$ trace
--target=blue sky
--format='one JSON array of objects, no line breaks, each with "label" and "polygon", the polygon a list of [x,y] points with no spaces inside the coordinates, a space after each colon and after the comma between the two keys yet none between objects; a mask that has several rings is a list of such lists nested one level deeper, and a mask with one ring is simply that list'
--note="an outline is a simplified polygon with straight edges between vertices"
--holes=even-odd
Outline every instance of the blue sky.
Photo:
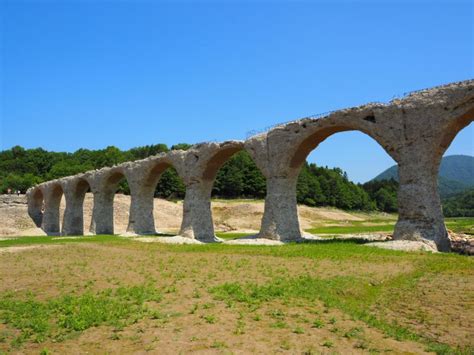
[{"label": "blue sky", "polygon": [[[126,149],[136,146],[159,143],[198,142],[212,140],[245,139],[246,132],[304,116],[373,101],[389,101],[394,94],[474,77],[473,50],[473,6],[471,1],[410,1],[388,2],[340,1],[323,2],[265,1],[164,2],[154,1],[16,1],[0,2],[1,36],[0,150],[17,145],[60,151],[73,151],[79,148],[99,149],[111,145]],[[374,141],[360,133],[348,132],[329,137],[308,159],[320,165],[343,167],[354,181],[366,181],[394,163]],[[474,125],[472,124],[458,135],[447,154],[474,154]]]}]

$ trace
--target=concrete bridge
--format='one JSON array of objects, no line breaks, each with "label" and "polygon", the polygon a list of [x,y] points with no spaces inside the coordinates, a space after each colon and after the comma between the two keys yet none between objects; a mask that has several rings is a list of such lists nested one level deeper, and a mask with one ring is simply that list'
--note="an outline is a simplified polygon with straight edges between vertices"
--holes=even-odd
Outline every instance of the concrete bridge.
[{"label": "concrete bridge", "polygon": [[[94,197],[93,213],[90,232],[94,234],[113,234],[113,199],[120,180],[125,177],[130,187],[131,197],[130,215],[127,231],[139,235],[154,234],[153,201],[155,188],[163,171],[174,166],[187,188],[183,206],[183,220],[179,235],[207,242],[216,241],[211,210],[211,191],[219,168],[237,151],[247,150],[266,179],[267,189],[264,214],[259,237],[285,241],[297,241],[303,239],[297,216],[296,185],[299,172],[309,153],[328,137],[339,132],[355,130],[363,132],[377,141],[398,164],[400,185],[398,193],[399,216],[394,233],[394,239],[419,240],[435,244],[439,250],[449,250],[450,246],[444,221],[437,185],[438,170],[442,156],[458,132],[474,121],[474,80],[468,80],[411,93],[400,99],[395,99],[387,103],[373,103],[333,112],[318,118],[307,118],[277,126],[267,132],[251,137],[245,141],[234,141],[198,144],[185,151],[178,150],[160,154],[149,158],[46,182],[29,189],[27,193],[29,215],[49,235],[83,235],[83,203],[86,192],[90,190]],[[61,229],[59,206],[63,194],[67,204]]]}]

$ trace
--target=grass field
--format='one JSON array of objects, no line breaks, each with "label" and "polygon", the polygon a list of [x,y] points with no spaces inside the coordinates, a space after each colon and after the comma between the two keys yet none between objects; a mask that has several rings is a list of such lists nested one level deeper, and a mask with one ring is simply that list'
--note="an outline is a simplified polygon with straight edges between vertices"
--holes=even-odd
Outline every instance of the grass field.
[{"label": "grass field", "polygon": [[[291,244],[282,246],[192,245],[168,245],[156,243],[141,243],[132,239],[113,236],[94,236],[77,238],[27,237],[0,241],[0,352],[42,353],[108,353],[145,351],[165,353],[211,352],[220,353],[242,352],[249,353],[289,352],[294,353],[421,353],[425,352],[471,354],[474,350],[472,331],[474,324],[474,258],[452,254],[408,253],[371,248],[352,241],[330,241],[308,244]],[[462,230],[472,227],[466,219],[451,222]]]},{"label": "grass field", "polygon": [[[348,241],[335,241],[303,245],[292,244],[280,247],[213,245],[179,246],[138,243],[132,239],[113,236],[92,236],[79,238],[33,237],[0,240],[1,281],[0,300],[0,351],[41,352],[66,352],[73,348],[78,352],[113,352],[119,349],[173,352],[177,349],[184,351],[245,352],[383,352],[387,351],[404,352],[471,353],[474,349],[470,334],[474,322],[472,300],[474,296],[474,263],[471,258],[449,254],[406,253],[374,249]],[[375,231],[390,231],[394,224],[385,220],[352,221],[343,226],[326,226],[310,229],[311,233],[332,234],[363,233]],[[474,218],[456,218],[445,221],[449,229],[471,233]],[[249,233],[218,233],[225,240],[244,236]],[[258,342],[250,335],[260,335]]]},{"label": "grass field", "polygon": [[[373,219],[370,218],[364,221],[348,221],[343,225],[327,226],[323,226],[307,229],[306,232],[313,234],[354,234],[361,233],[384,232],[393,232],[396,220],[385,219],[387,220]],[[445,221],[447,228],[455,232],[470,234],[474,234],[474,218],[470,217],[459,217],[457,218],[446,218]]]}]

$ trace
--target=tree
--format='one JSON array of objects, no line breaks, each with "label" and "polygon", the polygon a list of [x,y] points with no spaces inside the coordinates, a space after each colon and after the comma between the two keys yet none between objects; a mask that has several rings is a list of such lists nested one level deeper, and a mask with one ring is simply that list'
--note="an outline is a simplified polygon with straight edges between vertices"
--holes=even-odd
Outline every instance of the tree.
[{"label": "tree", "polygon": [[155,197],[159,197],[169,199],[180,199],[184,198],[185,194],[185,186],[183,182],[174,168],[168,168],[162,174],[155,190]]}]

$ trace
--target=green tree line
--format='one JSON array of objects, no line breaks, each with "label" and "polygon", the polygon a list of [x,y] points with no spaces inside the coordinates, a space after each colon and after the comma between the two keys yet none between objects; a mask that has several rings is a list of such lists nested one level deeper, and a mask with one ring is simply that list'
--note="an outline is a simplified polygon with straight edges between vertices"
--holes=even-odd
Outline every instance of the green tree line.
[{"label": "green tree line", "polygon": [[443,201],[443,212],[446,217],[474,217],[474,189],[470,189],[448,198]]}]

